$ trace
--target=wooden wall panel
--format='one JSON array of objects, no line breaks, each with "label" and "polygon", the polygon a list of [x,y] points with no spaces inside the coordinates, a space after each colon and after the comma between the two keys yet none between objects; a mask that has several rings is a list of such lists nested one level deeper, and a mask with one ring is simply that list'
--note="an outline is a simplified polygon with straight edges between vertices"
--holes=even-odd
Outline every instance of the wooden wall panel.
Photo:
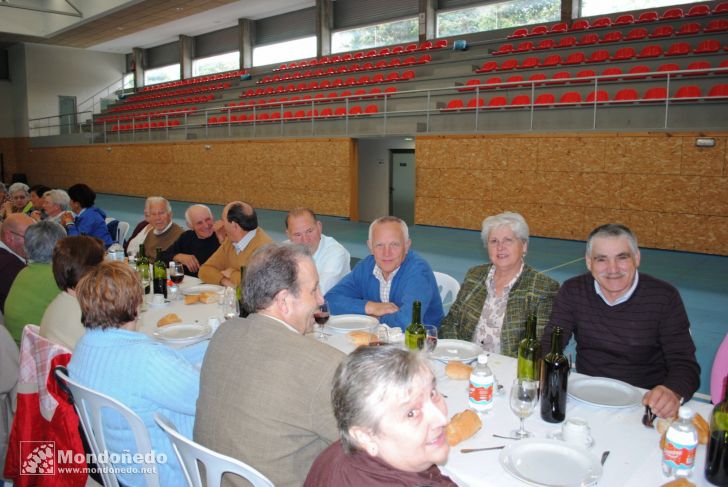
[{"label": "wooden wall panel", "polygon": [[[584,240],[592,228],[607,222],[621,222],[633,228],[643,246],[728,255],[728,158],[726,133],[697,134],[689,133],[595,133],[570,135],[558,134],[427,136],[417,138],[416,223],[478,229],[486,216],[508,210],[519,211],[527,220],[534,236]],[[696,136],[710,136],[717,140],[714,148],[695,147]]]},{"label": "wooden wall panel", "polygon": [[138,196],[161,195],[171,199],[222,204],[232,200],[244,200],[257,207],[286,211],[295,206],[309,206],[319,213],[349,217],[358,215],[356,185],[358,174],[351,146],[355,143],[349,139],[287,139],[272,141],[215,141],[195,142],[43,148],[29,150],[29,160],[22,166],[31,182],[41,182],[53,187],[67,187],[78,182],[85,182],[99,192]]}]

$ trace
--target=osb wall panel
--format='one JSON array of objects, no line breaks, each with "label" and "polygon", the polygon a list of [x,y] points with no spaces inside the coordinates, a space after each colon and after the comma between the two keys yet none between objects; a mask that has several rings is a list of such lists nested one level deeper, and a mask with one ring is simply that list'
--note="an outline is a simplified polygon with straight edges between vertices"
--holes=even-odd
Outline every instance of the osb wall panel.
[{"label": "osb wall panel", "polygon": [[9,183],[13,174],[21,172],[20,168],[24,162],[27,155],[28,139],[26,138],[0,138],[0,151],[3,155],[4,177],[4,182]]},{"label": "osb wall panel", "polygon": [[41,182],[52,187],[67,187],[78,182],[86,182],[98,192],[138,196],[161,195],[171,199],[222,204],[232,200],[244,200],[257,207],[278,210],[287,210],[296,206],[307,206],[322,214],[344,216],[356,219],[358,195],[352,193],[358,173],[353,149],[354,143],[349,139],[290,139],[283,141],[220,141],[92,146],[33,149],[29,151],[29,160],[22,166],[31,182]]},{"label": "osb wall panel", "polygon": [[700,134],[686,133],[597,134],[569,136],[550,134],[419,137],[416,144],[416,223],[423,224],[478,229],[486,216],[508,210],[519,211],[527,220],[534,236],[584,240],[592,228],[607,222],[623,223],[635,230],[642,246],[728,255],[728,156],[726,148],[728,133],[702,134],[716,138],[716,146],[712,148],[695,147],[695,138]]}]

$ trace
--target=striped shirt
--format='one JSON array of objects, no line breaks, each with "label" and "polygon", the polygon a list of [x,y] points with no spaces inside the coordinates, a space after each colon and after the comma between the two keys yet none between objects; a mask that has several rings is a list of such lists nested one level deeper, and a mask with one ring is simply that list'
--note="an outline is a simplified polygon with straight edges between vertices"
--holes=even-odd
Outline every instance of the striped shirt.
[{"label": "striped shirt", "polygon": [[586,273],[567,280],[562,286],[553,303],[553,311],[542,340],[543,351],[550,350],[551,332],[554,325],[564,328],[564,345],[573,334],[576,340],[577,361],[577,371],[588,375],[614,378],[642,388],[651,389],[658,385],[664,385],[681,396],[687,401],[700,386],[700,368],[695,357],[695,346],[690,334],[690,324],[679,292],[671,284],[641,273],[638,285],[630,299],[623,303],[609,307],[595,291],[592,274]]}]

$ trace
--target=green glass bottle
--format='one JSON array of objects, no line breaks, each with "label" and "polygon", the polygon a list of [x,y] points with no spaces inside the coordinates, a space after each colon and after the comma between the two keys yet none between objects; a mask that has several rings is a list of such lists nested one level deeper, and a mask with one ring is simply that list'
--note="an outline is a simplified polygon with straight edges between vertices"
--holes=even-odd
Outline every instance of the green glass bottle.
[{"label": "green glass bottle", "polygon": [[153,286],[154,294],[162,294],[166,300],[167,296],[167,271],[165,263],[162,257],[162,249],[158,247],[156,249],[156,257],[153,266]]},{"label": "green glass bottle", "polygon": [[544,357],[540,383],[540,401],[541,417],[545,422],[558,423],[564,421],[567,399],[568,379],[570,367],[567,357],[563,354],[562,331],[561,327],[555,326],[552,333],[551,344],[551,351]]},{"label": "green glass bottle", "polygon": [[420,350],[424,348],[426,336],[426,331],[424,326],[421,321],[421,301],[414,301],[412,308],[412,322],[407,328],[405,334],[405,342],[408,349],[413,350]]},{"label": "green glass bottle", "polygon": [[728,385],[726,385],[724,398],[723,401],[715,405],[711,416],[710,427],[710,437],[707,449],[705,472],[706,480],[712,484],[722,486],[728,485]]},{"label": "green glass bottle", "polygon": [[[139,251],[137,255],[136,264],[137,272],[139,273],[140,277],[145,276],[144,278],[149,281],[151,277],[149,274],[149,260],[145,253],[144,245],[140,243],[139,247]],[[147,284],[144,289],[144,295],[148,294],[150,290],[149,284]]]},{"label": "green glass bottle", "polygon": [[536,338],[536,334],[537,318],[535,314],[530,314],[527,320],[526,327],[526,334],[523,340],[519,343],[517,369],[517,379],[539,380],[542,351],[540,342]]}]

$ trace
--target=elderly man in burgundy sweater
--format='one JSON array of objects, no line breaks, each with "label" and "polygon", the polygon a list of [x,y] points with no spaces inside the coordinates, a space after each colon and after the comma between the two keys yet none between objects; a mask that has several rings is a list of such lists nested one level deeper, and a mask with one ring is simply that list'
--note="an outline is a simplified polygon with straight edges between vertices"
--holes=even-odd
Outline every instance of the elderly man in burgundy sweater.
[{"label": "elderly man in burgundy sweater", "polygon": [[695,346],[690,334],[690,324],[679,291],[668,283],[637,271],[640,263],[640,254],[635,236],[626,226],[608,223],[593,230],[589,236],[586,248],[586,265],[590,272],[572,278],[564,282],[554,301],[552,314],[542,340],[544,349],[549,350],[553,326],[560,326],[564,331],[564,344],[573,334],[576,340],[577,371],[588,375],[614,378],[648,390],[642,401],[661,417],[675,417],[681,403],[690,399],[699,386],[700,368],[695,357]]}]

